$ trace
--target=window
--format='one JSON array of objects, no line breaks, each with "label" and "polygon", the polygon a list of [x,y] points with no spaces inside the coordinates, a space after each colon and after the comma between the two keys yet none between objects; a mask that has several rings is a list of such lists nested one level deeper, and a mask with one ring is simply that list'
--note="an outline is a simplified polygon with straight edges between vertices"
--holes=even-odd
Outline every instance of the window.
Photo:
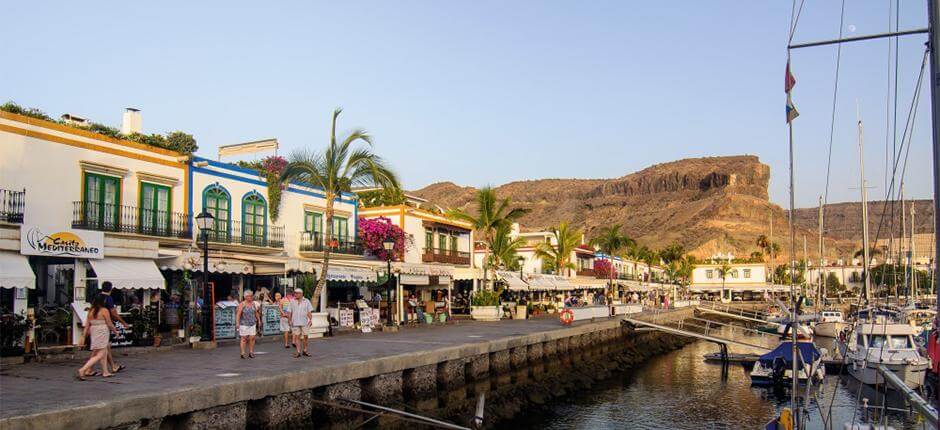
[{"label": "window", "polygon": [[332,220],[333,222],[333,237],[339,241],[344,242],[348,241],[348,219],[344,217],[340,217],[334,216]]},{"label": "window", "polygon": [[879,348],[884,346],[886,336],[882,335],[869,335],[869,343],[868,347],[873,348]]},{"label": "window", "polygon": [[458,248],[458,237],[455,235],[450,237],[450,248],[452,252],[457,252]]},{"label": "window", "polygon": [[445,234],[438,234],[438,245],[441,252],[443,252],[447,250],[448,249],[447,244],[447,240],[448,236]]},{"label": "window", "polygon": [[267,210],[265,200],[257,193],[253,192],[246,195],[242,201],[242,235],[243,241],[249,244],[264,244],[266,240],[266,212]]},{"label": "window", "polygon": [[141,185],[139,216],[140,227],[142,231],[149,232],[166,232],[170,230],[170,199],[171,191],[168,186],[154,184],[142,182]]},{"label": "window", "polygon": [[426,252],[433,252],[433,235],[434,235],[433,231],[427,230],[426,229],[425,236],[425,246]]},{"label": "window", "polygon": [[713,279],[714,277],[714,272],[712,269],[708,269],[707,271],[706,269],[706,278],[709,279]]},{"label": "window", "polygon": [[732,278],[738,278],[738,271],[736,270],[731,270],[730,273]]},{"label": "window", "polygon": [[212,185],[205,190],[203,194],[203,210],[214,216],[214,224],[213,228],[210,232],[210,238],[216,240],[230,237],[231,213],[231,201],[229,193],[219,185]]},{"label": "window", "polygon": [[304,218],[304,232],[310,233],[314,233],[318,235],[322,233],[322,224],[323,214],[318,212],[305,211]]},{"label": "window", "polygon": [[864,347],[864,335],[862,334],[858,334],[857,337],[856,342],[858,347]]},{"label": "window", "polygon": [[897,335],[892,335],[889,339],[889,349],[913,349],[913,344],[911,339],[909,336]]},{"label": "window", "polygon": [[114,229],[118,228],[119,212],[119,207],[121,199],[121,182],[120,178],[85,172],[85,178],[83,207],[84,221],[93,227],[101,229]]},{"label": "window", "polygon": [[743,269],[743,277],[748,279],[751,278],[751,269]]}]

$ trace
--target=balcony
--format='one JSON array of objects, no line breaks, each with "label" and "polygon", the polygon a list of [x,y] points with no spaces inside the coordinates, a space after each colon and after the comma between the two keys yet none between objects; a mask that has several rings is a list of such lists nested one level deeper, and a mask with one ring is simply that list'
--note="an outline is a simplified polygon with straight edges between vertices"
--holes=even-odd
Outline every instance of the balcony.
[{"label": "balcony", "polygon": [[19,223],[23,223],[24,218],[25,200],[25,190],[19,191],[0,189],[0,222]]},{"label": "balcony", "polygon": [[284,227],[280,226],[263,226],[251,225],[243,228],[242,224],[237,221],[220,222],[216,220],[216,228],[212,230],[207,231],[208,237],[208,241],[219,244],[226,244],[273,248],[283,248],[284,244]]},{"label": "balcony", "polygon": [[332,253],[360,256],[364,254],[364,249],[360,241],[356,240],[340,239],[324,240],[324,235],[318,232],[307,232],[305,231],[300,233],[301,237],[299,252],[323,252],[328,246]]},{"label": "balcony", "polygon": [[453,250],[434,248],[425,248],[424,252],[422,255],[422,262],[433,262],[460,265],[470,265],[470,253]]},{"label": "balcony", "polygon": [[596,277],[596,272],[594,269],[590,268],[583,268],[578,270],[577,269],[576,276],[592,277]]},{"label": "balcony", "polygon": [[73,205],[72,228],[88,230],[136,234],[159,237],[189,239],[193,236],[190,215],[180,213],[139,208],[132,206],[76,201]]}]

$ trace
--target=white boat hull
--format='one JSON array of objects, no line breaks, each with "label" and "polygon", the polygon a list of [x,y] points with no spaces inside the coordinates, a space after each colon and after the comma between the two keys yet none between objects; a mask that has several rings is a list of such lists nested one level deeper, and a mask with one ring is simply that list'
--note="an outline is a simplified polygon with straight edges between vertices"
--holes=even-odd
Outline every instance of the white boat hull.
[{"label": "white boat hull", "polygon": [[840,332],[851,327],[851,324],[843,322],[819,322],[814,327],[815,336],[819,337],[838,338]]},{"label": "white boat hull", "polygon": [[[884,364],[888,369],[892,371],[911,389],[916,389],[923,385],[928,365],[924,363],[918,364]],[[868,385],[881,385],[885,384],[885,379],[877,369],[878,363],[866,363],[860,360],[855,360],[849,368],[849,374],[861,382]],[[889,388],[894,389],[889,384]]]}]

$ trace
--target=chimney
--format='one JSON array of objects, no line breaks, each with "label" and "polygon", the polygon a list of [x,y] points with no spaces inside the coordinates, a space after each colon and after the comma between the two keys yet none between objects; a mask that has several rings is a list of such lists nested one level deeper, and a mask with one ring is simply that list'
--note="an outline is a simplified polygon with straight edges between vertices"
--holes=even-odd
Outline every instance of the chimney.
[{"label": "chimney", "polygon": [[128,135],[135,133],[142,133],[142,117],[139,109],[129,107],[124,110],[122,119],[121,134]]}]

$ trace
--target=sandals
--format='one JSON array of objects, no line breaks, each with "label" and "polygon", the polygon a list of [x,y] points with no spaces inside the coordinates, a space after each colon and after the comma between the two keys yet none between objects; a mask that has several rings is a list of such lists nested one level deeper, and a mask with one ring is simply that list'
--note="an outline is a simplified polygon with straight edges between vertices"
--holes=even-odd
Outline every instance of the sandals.
[{"label": "sandals", "polygon": [[301,354],[299,353],[295,353],[294,356],[294,358],[300,358],[301,356]]},{"label": "sandals", "polygon": [[248,358],[252,358],[251,359],[255,358],[254,354],[250,353],[248,354]]},{"label": "sandals", "polygon": [[308,357],[312,356],[306,352],[308,351],[303,351],[303,356]]},{"label": "sandals", "polygon": [[119,365],[113,372],[113,374],[114,374],[118,373],[127,368],[123,365]]},{"label": "sandals", "polygon": [[241,354],[240,357],[242,359],[246,359],[246,356],[243,354]]},{"label": "sandals", "polygon": [[74,377],[77,381],[86,381],[85,377],[82,374],[80,370],[76,370],[76,374],[75,372]]}]

